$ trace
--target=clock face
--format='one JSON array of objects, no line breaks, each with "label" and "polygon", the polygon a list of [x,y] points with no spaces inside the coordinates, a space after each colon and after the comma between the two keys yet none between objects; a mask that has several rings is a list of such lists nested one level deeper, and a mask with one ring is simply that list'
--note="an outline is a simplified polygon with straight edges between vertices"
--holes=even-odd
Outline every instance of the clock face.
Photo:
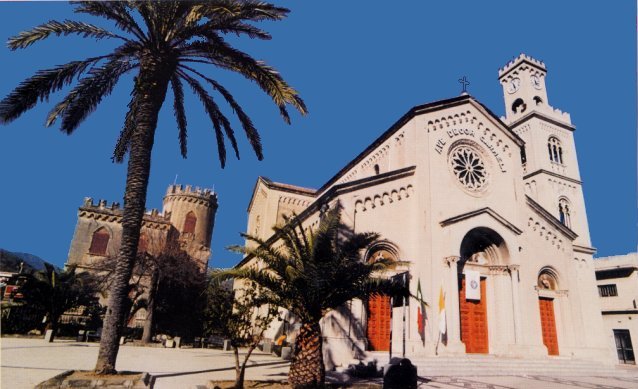
[{"label": "clock face", "polygon": [[539,77],[535,75],[533,75],[531,76],[531,80],[532,86],[536,89],[541,89],[541,82]]},{"label": "clock face", "polygon": [[519,89],[521,82],[520,78],[515,78],[510,81],[510,82],[507,89],[507,92],[511,94],[514,93]]}]

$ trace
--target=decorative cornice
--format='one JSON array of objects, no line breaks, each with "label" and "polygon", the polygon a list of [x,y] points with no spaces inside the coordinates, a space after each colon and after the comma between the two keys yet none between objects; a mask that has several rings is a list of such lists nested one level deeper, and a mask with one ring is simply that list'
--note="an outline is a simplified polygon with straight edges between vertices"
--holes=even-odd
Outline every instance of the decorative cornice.
[{"label": "decorative cornice", "polygon": [[563,233],[567,237],[571,240],[575,240],[578,236],[577,234],[563,224],[557,219],[543,208],[540,204],[536,203],[532,198],[526,195],[527,203],[533,211],[544,219],[554,227]]},{"label": "decorative cornice", "polygon": [[521,235],[523,231],[519,228],[500,215],[495,211],[488,207],[487,207],[476,210],[468,212],[463,214],[452,217],[442,221],[439,224],[443,227],[460,222],[461,221],[483,214],[486,214],[490,216],[517,235]]},{"label": "decorative cornice", "polygon": [[314,189],[308,188],[292,185],[275,182],[272,181],[266,177],[259,176],[254,186],[247,210],[247,212],[250,212],[254,202],[260,183],[266,187],[266,188],[299,195],[310,197],[316,197],[318,192]]},{"label": "decorative cornice", "polygon": [[590,247],[578,245],[574,244],[573,247],[574,252],[582,253],[587,254],[595,254],[597,251],[597,249],[593,247]]},{"label": "decorative cornice", "polygon": [[534,118],[538,118],[573,132],[577,129],[574,125],[558,121],[551,117],[547,115],[537,111],[531,111],[530,113],[510,124],[509,128],[513,129],[513,128],[522,124]]},{"label": "decorative cornice", "polygon": [[553,172],[544,169],[540,169],[535,171],[524,176],[523,177],[524,180],[543,173],[558,178],[577,184],[582,185],[582,181],[581,181],[561,175],[557,173]]},{"label": "decorative cornice", "polygon": [[[295,220],[302,222],[315,213],[320,211],[324,206],[334,199],[344,194],[369,187],[411,176],[415,174],[416,166],[409,167],[400,169],[369,177],[362,179],[336,185],[332,187],[317,198],[305,209],[296,216]],[[272,246],[279,238],[279,234],[274,234],[264,243],[268,246]],[[234,268],[239,268],[252,259],[252,255],[246,255]]]}]

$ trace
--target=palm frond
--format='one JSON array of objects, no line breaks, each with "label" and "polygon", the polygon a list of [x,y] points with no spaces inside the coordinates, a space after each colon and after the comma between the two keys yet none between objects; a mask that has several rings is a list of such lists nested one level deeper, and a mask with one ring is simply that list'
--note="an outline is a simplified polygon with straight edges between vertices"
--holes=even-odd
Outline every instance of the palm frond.
[{"label": "palm frond", "polygon": [[6,97],[0,103],[0,123],[8,123],[16,119],[22,114],[36,105],[38,101],[47,101],[51,93],[58,91],[72,82],[74,78],[81,75],[89,67],[95,64],[106,56],[88,58],[88,59],[80,61],[73,61],[55,68],[37,71],[35,75],[23,81]]},{"label": "palm frond", "polygon": [[263,151],[261,143],[261,138],[252,121],[237,102],[229,91],[216,81],[210,78],[190,67],[185,65],[180,65],[180,67],[188,70],[196,74],[207,82],[216,90],[221,94],[236,114],[256,155],[259,160],[263,160]]},{"label": "palm frond", "polygon": [[207,41],[196,41],[185,46],[183,50],[185,57],[199,57],[207,59],[212,64],[237,72],[246,78],[256,83],[263,91],[269,95],[275,104],[279,107],[280,113],[286,122],[290,124],[290,118],[286,109],[286,104],[292,104],[303,116],[308,112],[304,102],[298,95],[297,91],[288,85],[276,70],[261,61],[257,61],[248,55],[230,46],[219,37],[209,36]]},{"label": "palm frond", "polygon": [[83,1],[75,3],[76,7],[75,12],[88,14],[93,16],[102,17],[114,21],[117,27],[134,35],[141,41],[146,41],[146,36],[142,30],[129,12],[130,7],[128,6],[127,2],[121,1]]},{"label": "palm frond", "polygon": [[280,20],[286,17],[290,11],[285,8],[276,6],[272,4],[260,1],[248,0],[240,2],[228,0],[215,0],[208,2],[203,2],[203,5],[199,11],[203,16],[210,19],[221,18],[233,18],[243,20],[261,21],[262,20]]},{"label": "palm frond", "polygon": [[218,150],[218,154],[221,166],[223,169],[225,167],[226,157],[226,152],[224,138],[221,127],[221,121],[219,117],[219,109],[212,99],[198,81],[189,76],[182,71],[178,71],[181,77],[185,79],[193,91],[198,97],[202,103],[213,124],[217,142]]},{"label": "palm frond", "polygon": [[135,87],[131,94],[132,98],[128,105],[129,109],[126,114],[123,127],[121,131],[113,153],[112,160],[117,163],[123,162],[124,157],[130,149],[130,144],[133,133],[136,127],[137,105],[137,96],[135,92]]},{"label": "palm frond", "polygon": [[184,105],[184,96],[182,84],[177,75],[174,75],[171,79],[171,84],[174,96],[174,102],[173,106],[178,128],[178,135],[181,155],[185,158],[187,157],[187,122]]},{"label": "palm frond", "polygon": [[109,38],[117,38],[128,42],[128,39],[104,29],[87,23],[69,20],[65,20],[61,22],[53,20],[29,30],[21,32],[17,36],[9,38],[7,45],[11,50],[15,50],[25,48],[40,40],[47,39],[52,33],[58,36],[62,35],[78,34],[84,37],[90,37],[98,39]]},{"label": "palm frond", "polygon": [[76,87],[70,91],[66,98],[55,106],[48,116],[46,124],[48,126],[54,124],[58,117],[62,115],[61,131],[71,134],[89,114],[93,112],[104,96],[110,94],[120,76],[138,65],[118,59],[113,59],[103,66],[91,69],[88,75],[82,79]]}]

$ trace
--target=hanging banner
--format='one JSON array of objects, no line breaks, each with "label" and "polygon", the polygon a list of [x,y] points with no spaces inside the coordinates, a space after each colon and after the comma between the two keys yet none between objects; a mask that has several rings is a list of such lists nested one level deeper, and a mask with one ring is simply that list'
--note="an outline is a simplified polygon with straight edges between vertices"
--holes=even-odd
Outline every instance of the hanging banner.
[{"label": "hanging banner", "polygon": [[465,271],[465,282],[466,300],[481,300],[480,275],[479,271],[473,271],[467,270],[469,271]]}]

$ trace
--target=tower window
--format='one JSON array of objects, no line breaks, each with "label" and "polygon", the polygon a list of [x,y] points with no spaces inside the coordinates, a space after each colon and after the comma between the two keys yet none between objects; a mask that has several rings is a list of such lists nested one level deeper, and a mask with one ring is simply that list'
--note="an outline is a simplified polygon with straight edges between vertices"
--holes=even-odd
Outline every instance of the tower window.
[{"label": "tower window", "polygon": [[607,285],[600,285],[598,286],[599,296],[602,297],[609,297],[618,296],[617,287],[615,284],[609,284]]},{"label": "tower window", "polygon": [[110,241],[110,235],[107,230],[103,226],[94,232],[89,250],[89,254],[95,255],[99,255],[103,256],[106,255],[109,239]]},{"label": "tower window", "polygon": [[563,165],[563,156],[562,147],[560,142],[558,138],[551,136],[548,141],[548,149],[550,161],[558,163]]},{"label": "tower window", "polygon": [[559,219],[562,224],[569,228],[571,228],[571,206],[569,202],[566,198],[562,198],[560,199],[559,200]]},{"label": "tower window", "polygon": [[521,98],[517,98],[512,105],[512,111],[515,113],[521,113],[525,111],[526,109],[526,105],[522,99]]},{"label": "tower window", "polygon": [[145,233],[144,235],[143,233],[141,234],[140,235],[138,244],[138,248],[137,252],[139,253],[143,253],[147,252],[148,248],[148,240]]},{"label": "tower window", "polygon": [[195,216],[194,212],[190,211],[186,216],[183,228],[183,233],[189,233],[194,234],[197,221],[197,217]]},{"label": "tower window", "polygon": [[380,168],[378,164],[375,164],[374,167],[375,175],[381,174],[380,173]]}]

